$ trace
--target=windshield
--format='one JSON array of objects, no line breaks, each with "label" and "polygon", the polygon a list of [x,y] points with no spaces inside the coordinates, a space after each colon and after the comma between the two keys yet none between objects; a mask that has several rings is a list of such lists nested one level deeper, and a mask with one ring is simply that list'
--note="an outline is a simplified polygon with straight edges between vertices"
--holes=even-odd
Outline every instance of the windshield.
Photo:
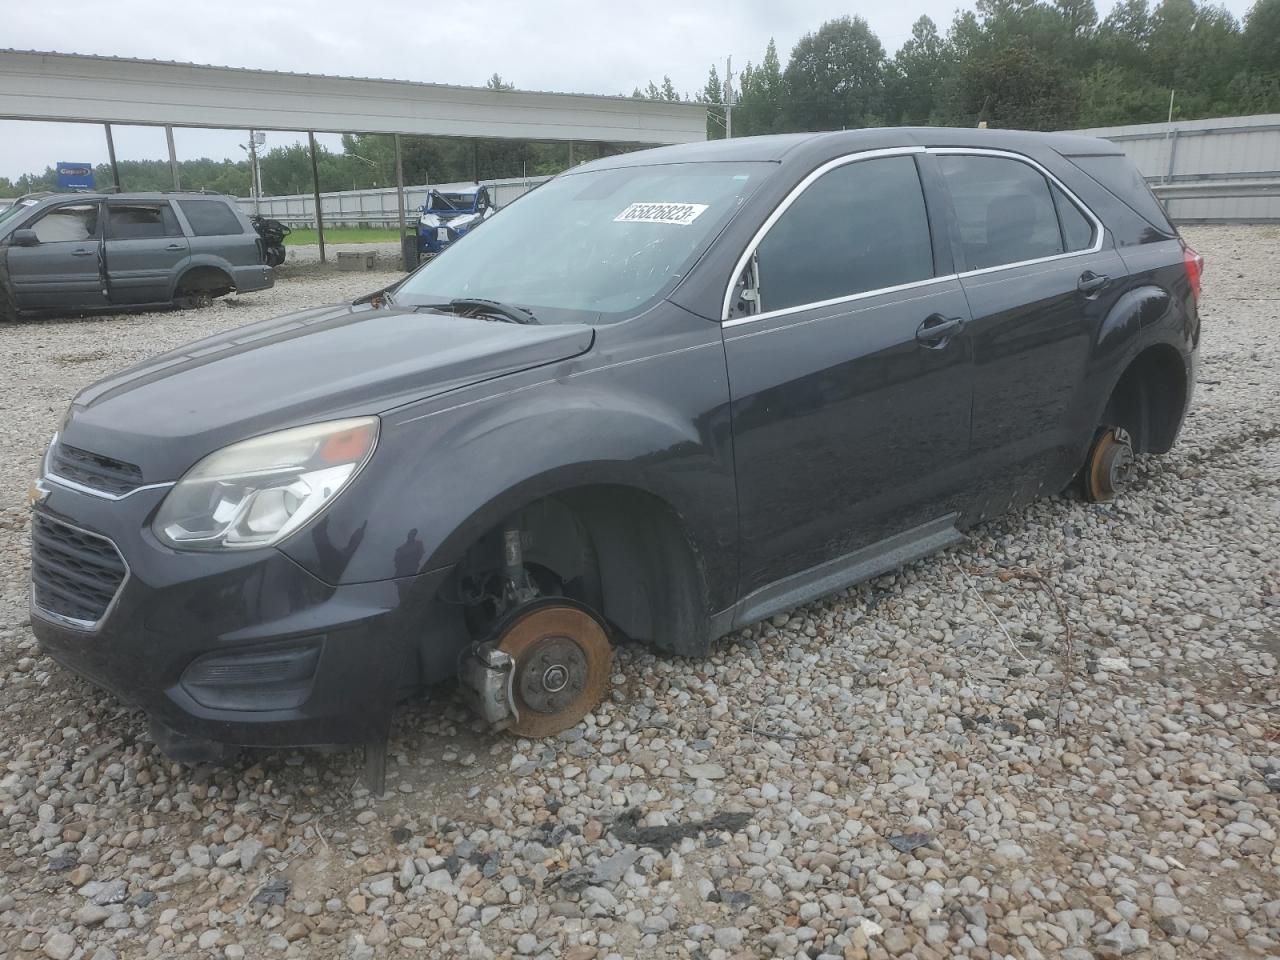
[{"label": "windshield", "polygon": [[425,210],[431,211],[446,211],[471,210],[475,202],[475,194],[453,193],[442,193],[438,191],[431,191]]},{"label": "windshield", "polygon": [[442,304],[458,298],[486,298],[529,309],[542,323],[569,322],[597,323],[614,321],[635,313],[666,292],[680,280],[773,165],[760,163],[694,163],[611,169],[563,175],[526,194],[407,278],[394,292],[395,302],[408,305]]},{"label": "windshield", "polygon": [[30,207],[34,205],[40,201],[35,198],[19,199],[3,209],[0,209],[0,224],[4,223]]}]

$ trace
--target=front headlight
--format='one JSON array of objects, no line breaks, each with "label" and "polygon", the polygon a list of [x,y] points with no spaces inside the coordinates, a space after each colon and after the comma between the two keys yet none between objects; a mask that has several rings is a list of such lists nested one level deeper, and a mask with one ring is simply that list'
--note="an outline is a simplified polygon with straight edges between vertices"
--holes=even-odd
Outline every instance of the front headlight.
[{"label": "front headlight", "polygon": [[318,514],[346,487],[368,460],[376,444],[379,420],[375,417],[363,417],[309,425],[265,435],[228,446],[202,459],[178,481],[163,503],[153,523],[154,532],[165,543],[182,549],[205,550],[241,549],[268,546],[281,541]]}]

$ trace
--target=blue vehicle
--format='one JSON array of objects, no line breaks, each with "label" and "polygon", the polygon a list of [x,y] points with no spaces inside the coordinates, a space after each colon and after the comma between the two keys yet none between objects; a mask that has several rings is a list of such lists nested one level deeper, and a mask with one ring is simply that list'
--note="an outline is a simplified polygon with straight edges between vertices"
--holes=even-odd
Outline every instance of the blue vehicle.
[{"label": "blue vehicle", "polygon": [[431,257],[441,252],[460,237],[477,227],[496,211],[486,187],[478,186],[471,190],[445,192],[433,189],[429,192],[427,203],[420,208],[421,213],[419,231],[419,254],[424,257]]}]

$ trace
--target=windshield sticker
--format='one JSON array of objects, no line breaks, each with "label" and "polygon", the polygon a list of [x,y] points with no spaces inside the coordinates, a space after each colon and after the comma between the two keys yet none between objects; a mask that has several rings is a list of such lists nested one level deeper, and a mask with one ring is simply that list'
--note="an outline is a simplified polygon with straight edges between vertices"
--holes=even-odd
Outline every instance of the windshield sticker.
[{"label": "windshield sticker", "polygon": [[708,208],[708,204],[663,202],[657,203],[638,203],[632,204],[614,218],[614,222],[645,222],[678,225],[689,225]]}]

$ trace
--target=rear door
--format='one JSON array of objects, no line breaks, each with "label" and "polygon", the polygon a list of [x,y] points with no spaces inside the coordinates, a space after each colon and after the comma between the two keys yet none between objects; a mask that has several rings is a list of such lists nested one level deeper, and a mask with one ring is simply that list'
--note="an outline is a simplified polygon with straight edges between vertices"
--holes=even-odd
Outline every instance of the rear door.
[{"label": "rear door", "polygon": [[1068,422],[1099,325],[1126,286],[1127,268],[1107,239],[1102,223],[1040,164],[1018,154],[957,148],[933,150],[953,204],[958,232],[956,258],[972,316],[970,332],[975,368],[971,456],[984,481],[976,518],[994,515],[1065,486],[1077,467],[1078,442]]},{"label": "rear door", "polygon": [[11,243],[7,249],[7,266],[16,304],[20,310],[51,310],[96,308],[106,304],[100,270],[100,202],[90,201],[61,204],[45,211],[21,229],[32,229],[40,242],[34,246],[16,246]]},{"label": "rear door", "polygon": [[723,333],[729,376],[742,543],[741,596],[823,564],[841,565],[862,549],[941,519],[954,510],[965,479],[973,375],[967,345],[965,297],[952,269],[945,231],[941,231],[937,261],[914,148],[842,157],[811,175],[773,214],[746,261],[752,296],[743,301],[741,280],[731,298]]},{"label": "rear door", "polygon": [[178,268],[189,256],[189,245],[168,200],[138,200],[110,199],[106,201],[105,253],[111,303],[120,305],[143,304],[167,301],[170,297]]}]

